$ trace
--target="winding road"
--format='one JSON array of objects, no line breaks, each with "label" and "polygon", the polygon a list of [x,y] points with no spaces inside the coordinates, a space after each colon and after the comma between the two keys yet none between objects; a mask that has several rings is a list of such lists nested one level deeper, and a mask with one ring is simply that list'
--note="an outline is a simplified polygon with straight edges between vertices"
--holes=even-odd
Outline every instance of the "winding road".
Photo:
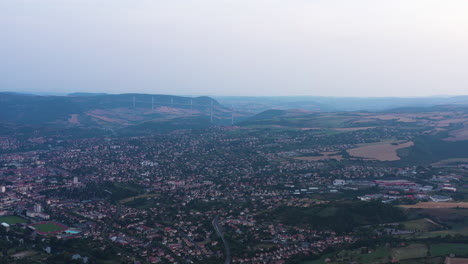
[{"label": "winding road", "polygon": [[220,227],[219,226],[219,216],[217,216],[213,219],[212,223],[218,236],[222,239],[225,249],[225,256],[226,256],[224,264],[231,264],[232,259],[230,250],[228,242],[224,237],[224,235]]}]

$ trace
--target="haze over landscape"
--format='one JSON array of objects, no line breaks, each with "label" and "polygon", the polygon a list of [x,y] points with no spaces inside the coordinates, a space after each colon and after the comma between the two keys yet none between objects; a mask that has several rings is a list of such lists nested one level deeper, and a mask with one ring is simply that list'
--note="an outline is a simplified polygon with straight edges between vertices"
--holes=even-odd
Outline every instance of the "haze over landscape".
[{"label": "haze over landscape", "polygon": [[83,0],[60,1],[56,0],[16,0],[12,1],[0,1],[0,58],[0,88],[5,91],[68,93],[77,92],[140,93],[190,95],[235,95],[258,96],[271,95],[358,96],[363,97],[404,96],[462,95],[467,93],[468,43],[468,2],[461,0],[404,0],[382,1],[364,0],[342,1],[336,0],[294,1],[264,0],[239,1],[231,0],[170,1],[152,0],[127,1]]},{"label": "haze over landscape", "polygon": [[197,0],[0,0],[0,264],[396,264],[468,264],[468,1],[456,0]]}]

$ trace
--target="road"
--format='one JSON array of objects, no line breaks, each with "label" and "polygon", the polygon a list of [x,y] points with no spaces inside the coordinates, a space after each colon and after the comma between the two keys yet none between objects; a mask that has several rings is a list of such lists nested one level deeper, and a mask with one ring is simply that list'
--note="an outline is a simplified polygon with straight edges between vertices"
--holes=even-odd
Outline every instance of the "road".
[{"label": "road", "polygon": [[217,216],[213,219],[212,223],[218,236],[222,239],[225,249],[225,256],[226,256],[224,264],[231,264],[232,259],[230,250],[228,242],[224,237],[224,235],[222,231],[219,226],[219,216]]}]

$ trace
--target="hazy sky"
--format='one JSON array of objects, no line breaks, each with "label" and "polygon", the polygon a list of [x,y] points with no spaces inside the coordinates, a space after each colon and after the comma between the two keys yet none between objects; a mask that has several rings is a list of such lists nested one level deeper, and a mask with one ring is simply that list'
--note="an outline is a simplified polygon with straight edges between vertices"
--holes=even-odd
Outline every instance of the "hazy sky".
[{"label": "hazy sky", "polygon": [[322,95],[345,96],[425,96],[447,94],[468,94],[468,1],[463,0],[130,0],[0,0],[0,91],[103,92],[130,92],[199,95]]}]

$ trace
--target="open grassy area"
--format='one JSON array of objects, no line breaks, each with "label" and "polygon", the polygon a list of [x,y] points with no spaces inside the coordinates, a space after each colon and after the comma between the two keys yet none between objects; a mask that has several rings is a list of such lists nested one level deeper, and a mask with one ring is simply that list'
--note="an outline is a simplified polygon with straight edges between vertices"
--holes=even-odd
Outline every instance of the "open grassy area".
[{"label": "open grassy area", "polygon": [[415,259],[409,259],[400,261],[397,263],[404,264],[422,264],[420,263],[429,264],[440,264],[444,263],[445,258],[441,257],[425,257],[427,258]]},{"label": "open grassy area", "polygon": [[410,141],[409,142],[397,141],[391,142],[381,142],[377,143],[365,144],[361,146],[356,148],[348,149],[347,152],[352,156],[362,158],[366,158],[375,159],[381,161],[393,161],[400,160],[400,158],[397,154],[397,150],[410,147],[414,145],[414,143]]},{"label": "open grassy area", "polygon": [[468,208],[468,202],[418,202],[420,203],[409,205],[401,205],[399,206],[407,209],[412,208],[430,209],[445,208]]},{"label": "open grassy area", "polygon": [[46,222],[48,223],[43,223],[35,225],[34,224],[34,228],[39,231],[44,233],[48,233],[60,231],[67,229],[65,227],[52,222]]},{"label": "open grassy area", "polygon": [[146,209],[151,208],[156,206],[157,202],[158,201],[153,198],[157,197],[157,195],[153,195],[149,196],[147,195],[142,195],[142,196],[125,202],[124,204],[129,207],[131,207],[141,209]]},{"label": "open grassy area", "polygon": [[455,256],[459,257],[463,257],[468,256],[468,246],[467,244],[455,243],[440,243],[442,244],[437,244],[431,245],[430,250],[432,256],[446,256],[450,254],[455,254]]},{"label": "open grassy area", "polygon": [[323,264],[325,263],[325,259],[328,258],[334,257],[333,256],[337,253],[335,252],[336,253],[331,253],[323,255],[323,256],[316,260],[306,261],[301,262],[300,264]]},{"label": "open grassy area", "polygon": [[465,219],[468,219],[468,209],[464,208],[411,208],[406,210],[407,214],[409,215],[411,219],[424,218],[428,217],[442,223],[447,222],[464,222]]},{"label": "open grassy area", "polygon": [[422,258],[427,256],[428,250],[427,246],[423,244],[412,244],[405,247],[397,248],[395,248],[391,250],[391,254],[393,259],[402,260],[409,259]]},{"label": "open grassy area", "polygon": [[389,250],[385,247],[379,247],[381,248],[377,248],[375,251],[371,251],[367,254],[362,254],[360,259],[362,263],[375,263],[380,262],[390,256],[390,254]]},{"label": "open grassy area", "polygon": [[402,222],[400,223],[403,224],[405,230],[415,231],[426,232],[438,230],[442,229],[442,227],[436,223],[428,219],[424,218],[423,219],[419,219]]},{"label": "open grassy area", "polygon": [[423,232],[416,236],[419,238],[425,238],[436,237],[441,236],[439,237],[444,237],[448,235],[454,236],[455,235],[468,235],[468,228],[466,227],[462,227],[464,228],[457,228],[449,230],[444,230],[429,232]]},{"label": "open grassy area", "polygon": [[[468,256],[468,245],[459,243],[440,243],[438,244],[434,244],[429,247],[424,244],[411,244],[405,247],[394,248],[390,249],[386,247],[380,247],[375,250],[371,250],[366,254],[361,254],[359,250],[352,250],[338,251],[324,255],[319,259],[311,261],[304,261],[299,264],[326,264],[325,259],[330,257],[331,261],[328,264],[341,264],[348,263],[351,261],[364,264],[390,263],[392,259],[396,260],[400,263],[409,264],[418,263],[438,264],[443,263],[444,258],[450,254],[454,254],[458,257],[463,257]],[[427,255],[429,251],[431,255]],[[342,256],[346,256],[345,260]]]},{"label": "open grassy area", "polygon": [[27,221],[26,219],[16,216],[3,216],[1,217],[0,218],[0,223],[8,223],[6,224],[12,225],[20,223],[26,223]]},{"label": "open grassy area", "polygon": [[142,195],[134,196],[130,197],[120,200],[120,203],[123,204],[131,202],[138,199],[145,198],[152,198],[161,196],[158,194],[144,194]]},{"label": "open grassy area", "polygon": [[348,263],[350,260],[365,264],[380,263],[390,261],[390,251],[385,247],[380,247],[375,250],[371,250],[367,253],[361,254],[360,249],[354,250],[348,250],[326,254],[319,259],[310,261],[304,261],[299,264],[324,264],[326,258],[330,258],[332,260],[329,264],[337,264]]}]

